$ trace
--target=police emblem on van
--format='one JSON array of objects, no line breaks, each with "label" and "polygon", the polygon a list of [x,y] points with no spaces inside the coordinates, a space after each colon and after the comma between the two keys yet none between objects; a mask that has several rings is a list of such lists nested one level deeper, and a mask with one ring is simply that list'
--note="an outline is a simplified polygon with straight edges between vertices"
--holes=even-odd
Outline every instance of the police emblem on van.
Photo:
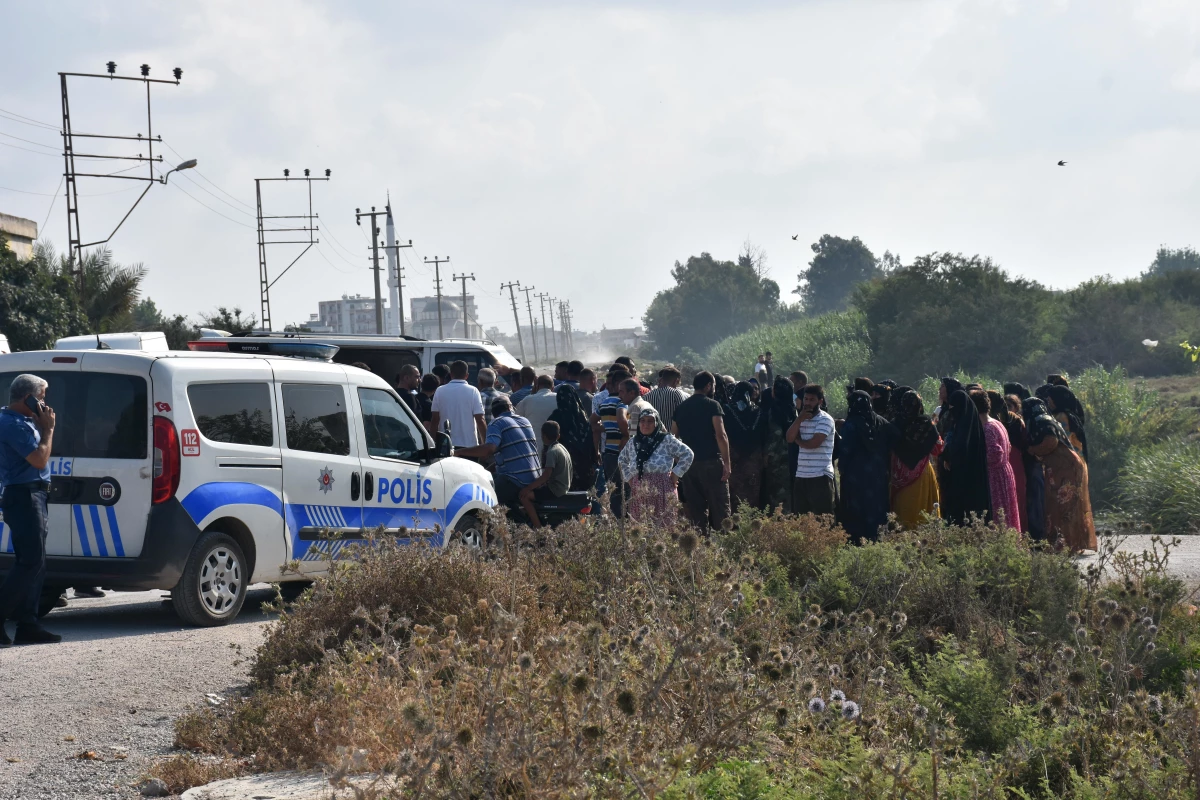
[{"label": "police emblem on van", "polygon": [[319,488],[321,492],[326,493],[332,491],[332,488],[335,481],[330,468],[326,467],[321,470],[319,480]]}]

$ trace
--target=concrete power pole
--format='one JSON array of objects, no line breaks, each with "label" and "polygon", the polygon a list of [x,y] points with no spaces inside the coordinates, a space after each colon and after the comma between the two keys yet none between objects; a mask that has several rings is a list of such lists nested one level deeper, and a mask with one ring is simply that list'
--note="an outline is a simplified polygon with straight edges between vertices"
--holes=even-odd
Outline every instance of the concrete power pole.
[{"label": "concrete power pole", "polygon": [[[406,336],[403,302],[403,270],[399,258],[399,249],[412,248],[412,241],[408,240],[407,244],[401,244],[400,240],[395,239],[392,245],[383,244],[383,249],[389,253],[389,274],[388,285],[392,292],[392,301],[398,320],[398,332],[401,337]],[[391,218],[389,213],[388,220],[388,231],[390,236],[392,231]],[[394,272],[390,269],[393,262],[395,267]]]},{"label": "concrete power pole", "polygon": [[549,304],[550,328],[551,338],[554,348],[554,357],[557,362],[558,356],[558,335],[555,328],[554,317],[554,306],[555,300],[550,297]]},{"label": "concrete power pole", "polygon": [[510,293],[510,298],[514,315],[518,340],[521,353],[521,360],[524,365],[527,360],[520,328],[519,315],[514,289],[521,287],[519,282],[511,282],[507,284],[501,284],[501,291],[508,289]]},{"label": "concrete power pole", "polygon": [[439,339],[444,339],[442,307],[442,299],[440,275],[440,263],[446,263],[450,260],[449,257],[440,259],[435,256],[433,260],[425,258],[423,263],[435,265],[435,284],[437,300],[437,307],[439,330]]},{"label": "concrete power pole", "polygon": [[356,224],[361,225],[362,217],[370,217],[371,223],[372,258],[373,262],[375,299],[376,334],[384,334],[384,313],[380,272],[379,255],[379,238],[380,230],[377,224],[377,218],[385,212],[377,212],[374,206],[370,212],[362,212],[356,207]]},{"label": "concrete power pole", "polygon": [[534,353],[534,362],[540,360],[537,347],[536,334],[536,329],[532,312],[532,306],[530,293],[534,291],[536,287],[522,287],[520,290],[526,294],[526,300],[531,332],[531,337]]},{"label": "concrete power pole", "polygon": [[460,275],[454,274],[451,280],[458,280],[462,282],[462,299],[463,325],[464,323],[463,334],[464,338],[471,338],[469,334],[469,319],[467,309],[467,300],[466,281],[469,280],[475,281],[475,277],[473,273],[469,275],[465,274]]},{"label": "concrete power pole", "polygon": [[548,330],[546,324],[546,310],[545,303],[549,296],[548,292],[543,292],[537,295],[540,303],[543,327],[543,341],[545,354],[548,360],[550,357],[550,350]]}]

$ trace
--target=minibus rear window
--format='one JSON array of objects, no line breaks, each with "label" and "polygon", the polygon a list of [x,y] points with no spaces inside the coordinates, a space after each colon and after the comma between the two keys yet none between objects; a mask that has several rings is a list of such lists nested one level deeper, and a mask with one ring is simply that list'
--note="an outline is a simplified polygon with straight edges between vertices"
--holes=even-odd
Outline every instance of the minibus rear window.
[{"label": "minibus rear window", "polygon": [[[52,455],[66,457],[116,459],[148,459],[148,393],[146,379],[140,376],[106,373],[90,373],[45,371],[37,374],[48,382],[46,401],[56,412],[56,425]],[[7,405],[8,388],[19,372],[0,373],[0,389]]]}]

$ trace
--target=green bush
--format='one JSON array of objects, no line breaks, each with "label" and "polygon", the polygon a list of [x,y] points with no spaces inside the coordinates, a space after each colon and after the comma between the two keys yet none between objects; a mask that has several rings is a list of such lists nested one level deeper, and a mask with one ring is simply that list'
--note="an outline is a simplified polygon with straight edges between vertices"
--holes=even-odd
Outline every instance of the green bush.
[{"label": "green bush", "polygon": [[994,672],[991,664],[972,649],[963,646],[951,636],[941,642],[943,649],[926,659],[919,672],[927,695],[926,699],[929,706],[939,706],[950,715],[968,747],[994,752],[1003,750],[1025,728],[1025,721],[1017,715],[1009,701],[1007,689]]},{"label": "green bush", "polygon": [[1094,504],[1101,507],[1110,506],[1117,500],[1118,488],[1116,484],[1119,473],[1133,452],[1183,432],[1187,422],[1179,407],[1163,405],[1158,394],[1141,383],[1133,383],[1124,369],[1120,367],[1109,370],[1094,366],[1071,378],[1072,389],[1088,413],[1085,425],[1089,450],[1089,488]]},{"label": "green bush", "polygon": [[[709,368],[742,380],[748,378],[759,354],[770,350],[773,354],[774,369],[777,375],[786,375],[797,369],[806,371],[810,382],[824,384],[828,390],[859,374],[865,374],[870,355],[865,326],[861,314],[841,311],[778,325],[765,325],[718,342],[709,352],[707,362]],[[834,400],[840,392],[828,391],[830,401]]]},{"label": "green bush", "polygon": [[1174,439],[1134,451],[1121,470],[1117,484],[1118,493],[1125,510],[1150,523],[1159,532],[1172,534],[1185,533],[1200,533],[1200,443],[1179,439]]}]

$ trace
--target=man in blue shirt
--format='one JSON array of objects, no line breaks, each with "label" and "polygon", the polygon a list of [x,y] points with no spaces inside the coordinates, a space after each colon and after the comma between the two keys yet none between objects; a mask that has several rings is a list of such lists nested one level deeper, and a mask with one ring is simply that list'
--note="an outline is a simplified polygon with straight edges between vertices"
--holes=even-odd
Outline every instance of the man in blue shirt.
[{"label": "man in blue shirt", "polygon": [[37,614],[46,568],[45,544],[47,533],[47,495],[50,478],[49,462],[55,424],[55,412],[43,403],[48,383],[36,375],[23,374],[16,377],[11,384],[8,406],[0,410],[0,484],[4,490],[0,502],[5,524],[9,527],[15,558],[12,567],[0,588],[0,648],[12,644],[3,627],[4,621],[13,617],[17,622],[15,644],[59,643],[62,637],[50,633],[39,625]]},{"label": "man in blue shirt", "polygon": [[475,447],[456,448],[455,454],[462,457],[483,458],[495,456],[495,482],[498,502],[513,509],[519,506],[519,492],[541,475],[541,464],[537,451],[536,439],[530,422],[525,418],[513,413],[510,398],[502,395],[494,400],[491,409],[494,417],[487,429],[485,443]]}]

